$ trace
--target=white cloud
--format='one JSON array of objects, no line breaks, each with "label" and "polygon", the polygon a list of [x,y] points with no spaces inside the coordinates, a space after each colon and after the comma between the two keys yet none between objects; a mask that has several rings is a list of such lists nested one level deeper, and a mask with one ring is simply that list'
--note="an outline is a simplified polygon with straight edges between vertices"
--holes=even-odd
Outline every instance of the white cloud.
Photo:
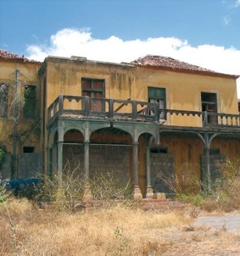
[{"label": "white cloud", "polygon": [[240,0],[236,0],[234,7],[236,8],[240,6]]},{"label": "white cloud", "polygon": [[[107,61],[112,62],[129,62],[149,54],[167,56],[181,60],[186,62],[204,67],[215,71],[230,74],[240,74],[240,50],[233,48],[225,48],[221,46],[209,45],[200,45],[196,47],[191,46],[188,41],[172,37],[168,38],[161,37],[157,38],[149,38],[146,40],[140,40],[140,39],[125,41],[116,36],[112,36],[106,39],[97,39],[93,38],[90,31],[86,29],[82,30],[74,29],[64,29],[51,36],[49,45],[32,45],[28,46],[27,50],[29,58],[41,61],[49,55],[67,57],[69,57],[73,55],[86,57],[91,60]],[[238,96],[240,99],[240,79],[238,79]]]},{"label": "white cloud", "polygon": [[224,16],[223,19],[224,24],[227,26],[231,21],[231,17],[229,16]]}]

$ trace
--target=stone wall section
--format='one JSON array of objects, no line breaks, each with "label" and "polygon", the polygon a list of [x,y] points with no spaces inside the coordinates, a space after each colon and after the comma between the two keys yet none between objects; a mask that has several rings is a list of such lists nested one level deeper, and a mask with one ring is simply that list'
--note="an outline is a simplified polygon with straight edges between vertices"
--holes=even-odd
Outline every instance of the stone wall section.
[{"label": "stone wall section", "polygon": [[3,180],[10,179],[11,177],[11,154],[7,152],[5,156],[4,161],[2,165],[2,167],[0,171],[1,175],[1,179]]},{"label": "stone wall section", "polygon": [[[130,161],[129,150],[131,150],[131,147],[122,146],[106,145],[90,145],[90,151],[89,149],[90,155],[89,161],[90,171],[90,179],[92,179],[96,173],[113,173],[118,178],[124,179],[124,181],[128,182],[130,178]],[[64,145],[63,155],[64,157],[64,164],[65,170],[74,170],[78,171],[83,175],[84,161],[84,149],[83,145]]]},{"label": "stone wall section", "polygon": [[174,158],[172,154],[160,153],[151,153],[150,156],[150,160],[151,180],[151,185],[153,189],[154,193],[161,193],[172,194],[173,192],[169,186],[168,186],[164,180],[171,179],[173,178],[174,174]]},{"label": "stone wall section", "polygon": [[42,153],[23,153],[18,155],[18,179],[26,179],[38,177],[41,172],[42,174]]}]

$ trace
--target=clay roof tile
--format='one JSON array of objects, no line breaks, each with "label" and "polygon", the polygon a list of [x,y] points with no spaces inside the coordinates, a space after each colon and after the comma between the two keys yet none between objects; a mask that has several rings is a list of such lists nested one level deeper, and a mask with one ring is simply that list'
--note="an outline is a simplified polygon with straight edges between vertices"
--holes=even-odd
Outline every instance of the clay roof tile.
[{"label": "clay roof tile", "polygon": [[197,72],[215,75],[224,75],[228,76],[239,77],[238,76],[223,74],[204,68],[194,65],[168,57],[152,55],[148,55],[146,56],[138,59],[132,62],[133,64],[141,66],[147,66],[158,67],[163,68],[176,70],[183,71]]},{"label": "clay roof tile", "polygon": [[29,58],[24,57],[24,55],[20,56],[21,55],[14,54],[8,51],[4,50],[1,50],[0,48],[0,60],[14,61],[23,62],[38,62],[38,61],[27,59]]}]

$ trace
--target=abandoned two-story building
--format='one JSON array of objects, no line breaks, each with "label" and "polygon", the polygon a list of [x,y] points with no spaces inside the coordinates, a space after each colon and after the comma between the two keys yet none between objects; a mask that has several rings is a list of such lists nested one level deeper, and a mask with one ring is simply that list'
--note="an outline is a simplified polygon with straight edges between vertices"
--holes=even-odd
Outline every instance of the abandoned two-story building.
[{"label": "abandoned two-story building", "polygon": [[[70,169],[79,172],[86,178],[93,178],[96,173],[112,173],[123,181],[132,183],[134,196],[151,198],[152,194],[159,192],[169,193],[173,192],[166,184],[167,177],[179,177],[183,168],[188,172],[193,173],[200,180],[206,179],[209,188],[217,173],[217,167],[216,162],[228,158],[233,161],[238,155],[240,147],[240,125],[236,84],[238,76],[222,74],[182,62],[171,58],[150,55],[128,63],[111,63],[88,60],[82,57],[63,58],[48,56],[35,73],[38,77],[36,99],[37,105],[36,112],[40,118],[40,127],[39,144],[35,146],[35,141],[25,140],[29,143],[28,147],[36,147],[36,151],[24,154],[42,154],[42,171],[50,175],[57,174],[61,182],[62,174]],[[181,186],[186,189],[190,185],[189,178],[181,179]]]}]

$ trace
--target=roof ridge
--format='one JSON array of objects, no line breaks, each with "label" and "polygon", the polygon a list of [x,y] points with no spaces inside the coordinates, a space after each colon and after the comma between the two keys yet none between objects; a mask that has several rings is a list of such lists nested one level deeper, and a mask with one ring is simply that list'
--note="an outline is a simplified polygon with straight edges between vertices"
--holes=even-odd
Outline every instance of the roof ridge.
[{"label": "roof ridge", "polygon": [[145,57],[141,57],[136,60],[132,61],[131,63],[142,66],[148,66],[165,68],[169,69],[186,71],[193,72],[197,72],[206,73],[214,75],[223,75],[225,76],[240,77],[236,75],[231,75],[218,72],[192,64],[176,59],[171,57],[155,55],[146,55]]}]

